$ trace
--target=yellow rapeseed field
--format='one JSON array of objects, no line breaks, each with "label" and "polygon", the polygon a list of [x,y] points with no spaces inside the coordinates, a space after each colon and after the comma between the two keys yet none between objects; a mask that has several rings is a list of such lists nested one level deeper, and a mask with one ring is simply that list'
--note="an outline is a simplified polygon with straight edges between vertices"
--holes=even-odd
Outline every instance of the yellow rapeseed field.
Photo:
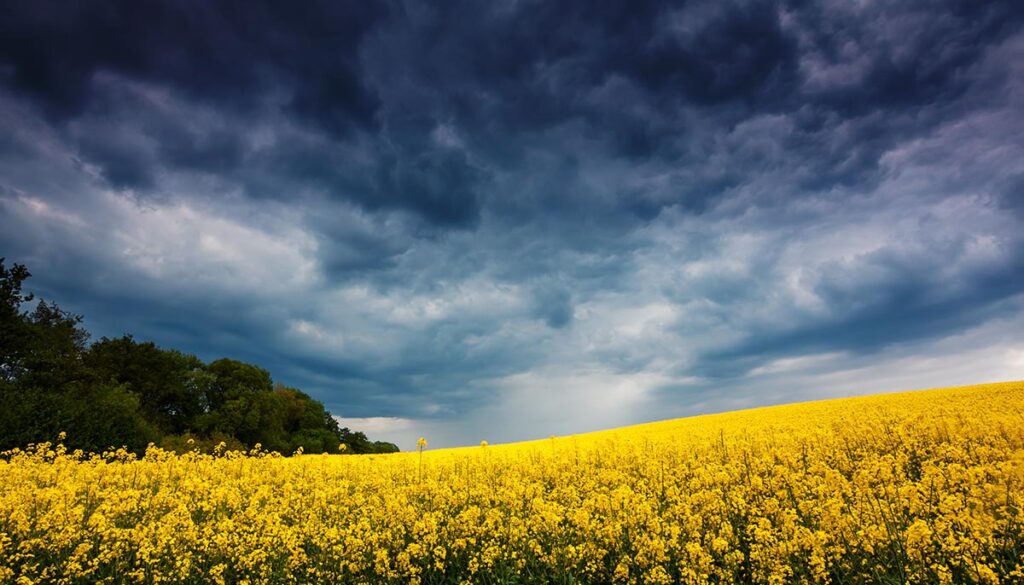
[{"label": "yellow rapeseed field", "polygon": [[309,455],[287,458],[263,454],[177,455],[152,448],[141,460],[123,452],[86,456],[50,444],[3,454],[0,463],[0,582],[6,583],[768,583],[1024,583],[1024,383],[1016,382],[798,404],[675,420],[584,435],[527,442],[379,456]]}]

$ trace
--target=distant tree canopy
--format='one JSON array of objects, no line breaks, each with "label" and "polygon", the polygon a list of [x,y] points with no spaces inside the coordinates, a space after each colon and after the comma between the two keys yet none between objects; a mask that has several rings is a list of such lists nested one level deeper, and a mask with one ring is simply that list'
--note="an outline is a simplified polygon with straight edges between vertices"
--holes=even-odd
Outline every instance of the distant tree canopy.
[{"label": "distant tree canopy", "polygon": [[195,448],[210,450],[223,441],[229,448],[248,449],[260,444],[262,448],[289,454],[300,448],[306,453],[338,452],[342,443],[347,453],[385,453],[399,450],[393,443],[369,441],[364,434],[341,427],[322,404],[298,389],[274,383],[268,371],[255,365],[224,358],[207,364],[193,355],[161,348],[151,342],[139,342],[129,335],[115,339],[103,338],[91,345],[81,317],[62,310],[55,304],[40,300],[30,312],[23,308],[35,299],[23,290],[23,282],[31,276],[24,265],[15,264],[8,269],[0,257],[0,451],[55,439],[60,432],[67,432],[66,446],[92,452],[123,446],[140,453],[151,442],[180,451]]}]

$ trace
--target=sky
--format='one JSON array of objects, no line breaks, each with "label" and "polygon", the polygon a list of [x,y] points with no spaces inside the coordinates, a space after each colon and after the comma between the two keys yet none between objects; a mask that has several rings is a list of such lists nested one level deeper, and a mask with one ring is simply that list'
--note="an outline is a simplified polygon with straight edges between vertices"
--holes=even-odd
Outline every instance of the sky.
[{"label": "sky", "polygon": [[14,0],[0,22],[0,256],[30,267],[29,289],[84,317],[93,338],[128,334],[210,360],[225,356],[261,364],[279,381],[305,390],[352,428],[411,449],[422,434],[433,447],[530,439],[753,406],[877,392],[1024,378],[1024,3],[1014,0],[630,1],[364,2],[156,1],[65,2]]}]

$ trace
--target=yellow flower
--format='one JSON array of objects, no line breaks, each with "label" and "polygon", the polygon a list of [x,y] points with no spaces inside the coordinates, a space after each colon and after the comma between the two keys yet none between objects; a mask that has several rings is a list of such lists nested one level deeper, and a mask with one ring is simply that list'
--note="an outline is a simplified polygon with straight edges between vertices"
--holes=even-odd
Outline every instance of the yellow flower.
[{"label": "yellow flower", "polygon": [[[0,453],[0,583],[278,583],[498,582],[510,575],[539,575],[550,581],[611,583],[814,583],[839,573],[848,581],[1024,583],[1024,561],[1006,551],[1024,540],[1024,520],[1019,503],[1024,500],[1024,382],[808,403],[679,419],[578,436],[486,447],[485,457],[473,448],[426,450],[421,437],[415,453],[287,458],[257,450],[174,453],[151,446],[141,458],[121,448],[90,456],[45,443]],[[906,551],[902,565],[892,551]]]}]

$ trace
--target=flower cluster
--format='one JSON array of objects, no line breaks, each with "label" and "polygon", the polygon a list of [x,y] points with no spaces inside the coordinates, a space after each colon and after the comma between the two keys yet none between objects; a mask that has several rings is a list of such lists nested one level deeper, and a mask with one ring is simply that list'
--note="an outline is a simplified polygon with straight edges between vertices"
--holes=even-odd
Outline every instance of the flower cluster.
[{"label": "flower cluster", "polygon": [[152,447],[142,459],[121,451],[89,455],[46,444],[0,457],[0,583],[425,583],[574,582],[627,583],[1024,583],[1024,382],[798,404],[682,419],[596,433],[516,444],[426,451],[422,438],[417,453],[369,456],[307,455],[290,459],[261,452],[175,455]]}]

